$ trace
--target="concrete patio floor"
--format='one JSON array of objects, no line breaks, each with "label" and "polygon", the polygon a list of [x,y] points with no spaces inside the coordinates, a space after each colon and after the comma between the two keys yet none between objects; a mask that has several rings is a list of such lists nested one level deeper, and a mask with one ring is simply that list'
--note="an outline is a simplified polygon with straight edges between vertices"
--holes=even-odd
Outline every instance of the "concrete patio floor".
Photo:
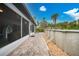
[{"label": "concrete patio floor", "polygon": [[48,50],[49,50],[45,41],[43,37],[43,33],[36,33],[34,37],[30,37],[26,40],[17,48],[12,52],[8,55],[10,56],[49,56],[49,54]]}]

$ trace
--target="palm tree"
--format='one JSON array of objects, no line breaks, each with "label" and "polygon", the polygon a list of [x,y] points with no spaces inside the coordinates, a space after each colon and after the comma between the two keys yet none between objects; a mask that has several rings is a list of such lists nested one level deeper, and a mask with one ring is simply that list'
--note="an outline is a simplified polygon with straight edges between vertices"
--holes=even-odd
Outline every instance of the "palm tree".
[{"label": "palm tree", "polygon": [[56,22],[57,18],[59,15],[60,14],[56,13],[52,15],[51,18],[52,19],[54,24],[54,28],[56,28]]},{"label": "palm tree", "polygon": [[[53,21],[54,25],[54,29],[56,29],[56,21],[59,14],[57,13],[56,13],[52,15],[51,18]],[[55,38],[55,32],[53,33],[54,35],[54,41],[56,41]]]}]

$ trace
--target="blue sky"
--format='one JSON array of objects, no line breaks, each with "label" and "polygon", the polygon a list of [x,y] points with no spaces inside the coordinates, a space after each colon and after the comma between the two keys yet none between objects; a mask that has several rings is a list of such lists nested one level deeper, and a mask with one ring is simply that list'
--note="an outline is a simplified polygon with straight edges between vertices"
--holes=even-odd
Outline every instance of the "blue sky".
[{"label": "blue sky", "polygon": [[58,20],[57,18],[57,22],[61,22],[68,21],[68,22],[79,19],[79,4],[75,3],[30,3],[25,5],[27,6],[27,7],[31,14],[31,15],[36,17],[36,21],[39,20],[37,21],[41,21],[44,16],[48,22],[52,22],[51,17],[51,15],[55,14],[53,13],[58,13],[59,15]]}]

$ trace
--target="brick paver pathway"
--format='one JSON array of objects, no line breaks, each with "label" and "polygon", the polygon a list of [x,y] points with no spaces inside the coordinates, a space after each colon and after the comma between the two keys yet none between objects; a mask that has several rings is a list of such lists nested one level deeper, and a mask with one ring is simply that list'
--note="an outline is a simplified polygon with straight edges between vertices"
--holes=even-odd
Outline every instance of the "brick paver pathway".
[{"label": "brick paver pathway", "polygon": [[47,44],[46,43],[43,37],[42,38],[43,34],[44,33],[37,33],[36,32],[35,37],[30,37],[26,40],[24,41],[26,42],[24,42],[17,48],[11,53],[10,52],[9,56],[38,56],[36,55],[41,56],[48,56],[49,55],[48,50]]}]

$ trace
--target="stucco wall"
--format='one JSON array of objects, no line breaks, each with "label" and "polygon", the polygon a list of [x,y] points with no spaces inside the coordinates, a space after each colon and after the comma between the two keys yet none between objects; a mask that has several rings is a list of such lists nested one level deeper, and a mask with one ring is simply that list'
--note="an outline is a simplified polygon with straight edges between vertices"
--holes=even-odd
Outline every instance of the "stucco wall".
[{"label": "stucco wall", "polygon": [[79,30],[47,30],[49,39],[50,39],[54,42],[55,42],[57,46],[61,48],[62,50],[66,52],[70,55],[79,55],[79,46],[78,48],[79,44]]}]

